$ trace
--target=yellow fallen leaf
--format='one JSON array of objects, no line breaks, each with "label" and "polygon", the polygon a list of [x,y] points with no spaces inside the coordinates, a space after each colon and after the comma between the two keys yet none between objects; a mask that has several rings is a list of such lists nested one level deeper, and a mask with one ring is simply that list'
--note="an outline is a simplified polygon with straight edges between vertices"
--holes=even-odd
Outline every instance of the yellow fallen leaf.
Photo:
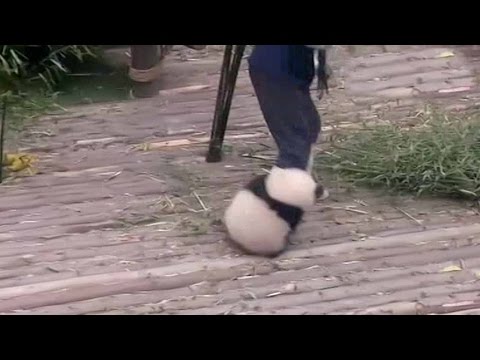
[{"label": "yellow fallen leaf", "polygon": [[12,165],[15,160],[18,156],[17,157],[14,155],[9,154],[5,154],[3,160],[2,165],[4,166],[8,166]]},{"label": "yellow fallen leaf", "polygon": [[438,58],[446,58],[453,57],[456,55],[451,51],[446,51],[444,52],[443,52],[437,56],[435,57]]},{"label": "yellow fallen leaf", "polygon": [[1,165],[7,167],[7,169],[13,172],[19,172],[24,170],[28,170],[32,173],[33,164],[37,162],[38,160],[37,156],[21,153],[16,154],[5,154],[4,158]]},{"label": "yellow fallen leaf", "polygon": [[17,160],[16,158],[8,167],[8,169],[14,172],[18,172],[23,170],[27,167],[26,163],[25,163],[19,159]]},{"label": "yellow fallen leaf", "polygon": [[456,265],[452,265],[454,266],[449,266],[441,270],[442,273],[455,272],[461,271],[464,270],[460,267]]}]

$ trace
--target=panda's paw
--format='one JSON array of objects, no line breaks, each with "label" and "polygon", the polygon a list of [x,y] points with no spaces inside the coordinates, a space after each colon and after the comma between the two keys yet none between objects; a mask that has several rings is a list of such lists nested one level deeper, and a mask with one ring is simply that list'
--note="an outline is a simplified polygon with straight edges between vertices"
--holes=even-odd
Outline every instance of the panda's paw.
[{"label": "panda's paw", "polygon": [[315,194],[318,201],[322,201],[326,200],[329,196],[329,192],[328,191],[323,185],[319,184],[317,184]]}]

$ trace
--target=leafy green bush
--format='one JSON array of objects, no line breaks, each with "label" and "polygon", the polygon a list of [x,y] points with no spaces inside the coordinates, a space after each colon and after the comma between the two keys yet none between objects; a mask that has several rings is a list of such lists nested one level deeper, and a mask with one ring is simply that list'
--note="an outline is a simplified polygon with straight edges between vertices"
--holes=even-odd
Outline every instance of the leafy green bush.
[{"label": "leafy green bush", "polygon": [[41,81],[48,90],[52,90],[64,76],[70,72],[71,67],[84,61],[89,57],[95,57],[97,47],[89,45],[0,45],[0,92],[8,90],[20,90],[25,83]]}]

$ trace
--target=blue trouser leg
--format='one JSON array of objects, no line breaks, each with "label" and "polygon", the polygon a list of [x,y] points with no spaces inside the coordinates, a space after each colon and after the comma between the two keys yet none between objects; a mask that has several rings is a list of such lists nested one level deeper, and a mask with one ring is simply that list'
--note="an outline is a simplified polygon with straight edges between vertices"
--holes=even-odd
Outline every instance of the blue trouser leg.
[{"label": "blue trouser leg", "polygon": [[306,171],[312,146],[316,143],[320,132],[321,120],[319,115],[310,95],[309,84],[301,85],[290,77],[275,77],[260,71],[250,70],[250,77],[264,117],[268,127],[279,149],[279,156],[276,165],[281,168],[299,168]]}]

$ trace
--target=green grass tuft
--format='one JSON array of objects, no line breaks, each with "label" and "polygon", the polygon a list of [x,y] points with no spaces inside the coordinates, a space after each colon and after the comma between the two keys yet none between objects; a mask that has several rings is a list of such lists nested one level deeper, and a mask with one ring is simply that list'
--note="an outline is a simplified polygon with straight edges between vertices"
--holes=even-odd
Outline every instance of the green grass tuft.
[{"label": "green grass tuft", "polygon": [[442,114],[437,112],[431,112],[419,119],[419,124],[413,127],[404,127],[393,123],[365,128],[353,134],[339,137],[331,150],[318,156],[317,166],[319,170],[330,170],[341,178],[357,185],[376,188],[381,187],[396,191],[437,196],[476,199],[480,198],[480,115],[466,116],[462,117]]}]

